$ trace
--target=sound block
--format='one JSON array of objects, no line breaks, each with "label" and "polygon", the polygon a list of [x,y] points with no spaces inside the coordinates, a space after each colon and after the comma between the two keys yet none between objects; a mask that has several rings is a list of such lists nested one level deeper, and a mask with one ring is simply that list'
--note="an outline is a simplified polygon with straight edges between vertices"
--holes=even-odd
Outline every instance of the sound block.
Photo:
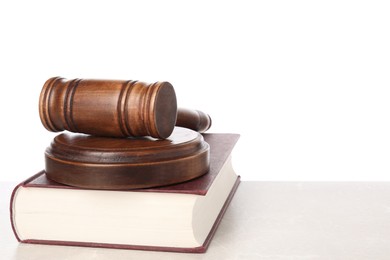
[{"label": "sound block", "polygon": [[139,138],[117,138],[99,137],[80,134],[64,133],[56,136],[45,152],[45,170],[48,178],[63,184],[83,188],[116,190],[121,189],[135,189],[162,186],[179,183],[193,179],[207,173],[209,169],[209,146],[204,140],[202,134],[186,128],[176,127],[170,137],[164,140],[149,137]]}]

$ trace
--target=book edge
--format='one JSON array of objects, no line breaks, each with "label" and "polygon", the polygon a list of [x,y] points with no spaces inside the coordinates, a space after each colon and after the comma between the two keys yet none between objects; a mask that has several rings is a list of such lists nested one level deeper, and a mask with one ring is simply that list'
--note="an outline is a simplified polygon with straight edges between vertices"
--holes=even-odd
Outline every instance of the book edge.
[{"label": "book edge", "polygon": [[205,240],[205,241],[201,247],[204,251],[205,253],[212,240],[224,215],[228,208],[236,192],[241,181],[241,177],[238,175],[234,184],[231,190],[216,219],[208,235]]},{"label": "book edge", "polygon": [[13,206],[17,191],[21,188],[28,184],[35,179],[44,174],[44,171],[41,171],[31,176],[14,187],[10,197],[9,212],[10,222],[12,230],[17,240],[17,241],[22,242],[21,238],[19,236],[16,230],[16,227],[14,221]]},{"label": "book edge", "polygon": [[83,242],[63,241],[47,240],[38,240],[34,239],[20,240],[14,229],[14,232],[19,242],[23,243],[36,244],[66,246],[91,247],[101,248],[122,249],[134,250],[153,251],[169,252],[186,253],[204,253],[206,252],[217,229],[227,209],[231,202],[240,183],[240,176],[237,176],[236,180],[230,192],[213,225],[211,229],[202,246],[190,248],[167,247],[153,246],[132,245],[112,244],[99,243]]}]

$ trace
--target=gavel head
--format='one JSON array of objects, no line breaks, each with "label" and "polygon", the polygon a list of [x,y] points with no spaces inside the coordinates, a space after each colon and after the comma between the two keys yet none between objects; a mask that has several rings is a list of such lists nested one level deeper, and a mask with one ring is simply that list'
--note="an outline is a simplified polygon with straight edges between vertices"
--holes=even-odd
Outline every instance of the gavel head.
[{"label": "gavel head", "polygon": [[66,130],[73,132],[90,134],[100,136],[123,137],[133,137],[148,136],[165,139],[172,133],[176,122],[177,112],[177,103],[174,89],[169,82],[157,82],[151,84],[135,81],[75,79],[69,80],[58,77],[48,79],[42,89],[39,102],[39,111],[41,120],[46,129],[55,132]]}]

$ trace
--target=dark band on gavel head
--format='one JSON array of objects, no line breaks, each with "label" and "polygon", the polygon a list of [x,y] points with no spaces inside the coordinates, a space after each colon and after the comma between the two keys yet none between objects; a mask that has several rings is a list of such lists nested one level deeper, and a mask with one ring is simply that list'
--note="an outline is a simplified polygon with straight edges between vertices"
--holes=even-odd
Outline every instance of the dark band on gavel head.
[{"label": "dark band on gavel head", "polygon": [[41,120],[46,129],[56,132],[65,130],[99,136],[122,137],[131,137],[150,136],[162,139],[169,137],[173,130],[175,125],[186,127],[201,132],[206,131],[211,125],[210,117],[203,112],[184,109],[177,109],[177,103],[174,88],[169,82],[157,82],[152,84],[136,81],[77,79],[67,80],[57,76],[46,81],[41,91],[39,103],[39,112]]}]

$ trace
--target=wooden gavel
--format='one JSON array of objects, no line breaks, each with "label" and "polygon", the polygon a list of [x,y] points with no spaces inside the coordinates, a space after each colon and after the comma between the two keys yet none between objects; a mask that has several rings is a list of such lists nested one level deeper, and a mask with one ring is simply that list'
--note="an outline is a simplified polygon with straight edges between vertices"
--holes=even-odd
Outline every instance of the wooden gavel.
[{"label": "wooden gavel", "polygon": [[211,120],[209,116],[201,111],[177,108],[176,96],[173,86],[168,82],[158,82],[150,84],[136,81],[77,79],[67,80],[60,77],[55,77],[47,80],[42,89],[39,102],[39,112],[41,120],[46,129],[55,132],[66,130],[73,132],[102,136],[121,137],[134,137],[149,136],[162,139],[169,137],[173,130],[175,125],[189,128],[196,131],[203,132],[210,128]]}]

